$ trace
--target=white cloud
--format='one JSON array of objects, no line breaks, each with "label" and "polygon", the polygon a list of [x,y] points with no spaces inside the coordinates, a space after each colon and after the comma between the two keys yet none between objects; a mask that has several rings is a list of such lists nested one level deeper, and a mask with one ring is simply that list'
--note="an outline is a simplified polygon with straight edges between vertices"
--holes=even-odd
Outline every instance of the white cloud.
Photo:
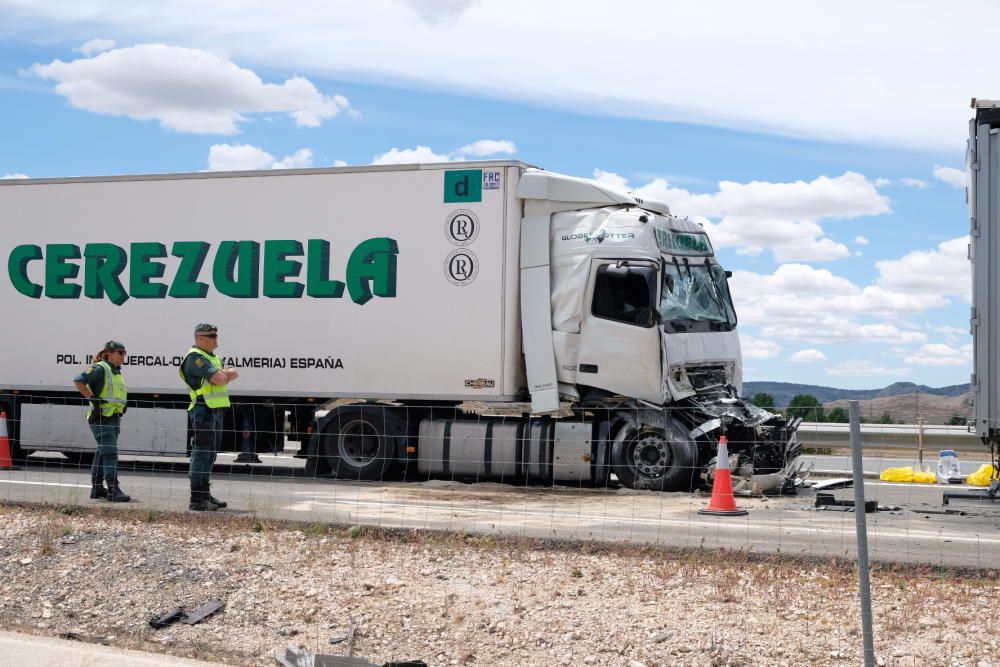
[{"label": "white cloud", "polygon": [[927,187],[927,182],[921,179],[909,177],[904,177],[898,179],[880,178],[876,178],[874,182],[875,186],[880,188],[894,186],[914,187],[920,189]]},{"label": "white cloud", "polygon": [[921,344],[927,341],[927,334],[904,319],[930,309],[949,305],[947,296],[932,292],[916,293],[898,292],[876,285],[859,286],[849,280],[826,269],[819,269],[803,264],[783,264],[772,275],[736,270],[730,282],[733,297],[741,323],[760,327],[761,335],[773,341],[790,340],[818,344],[841,343],[877,343],[903,345]]},{"label": "white cloud", "polygon": [[945,336],[945,339],[950,343],[954,344],[963,339],[967,339],[971,335],[968,328],[961,328],[948,325],[942,325],[940,326],[933,327],[933,330]]},{"label": "white cloud", "polygon": [[[967,137],[968,91],[989,89],[996,76],[989,59],[968,57],[968,19],[973,15],[979,26],[1000,25],[1000,4],[977,0],[958,13],[948,3],[921,3],[918,12],[901,0],[878,3],[847,0],[820,14],[812,4],[780,0],[735,4],[720,12],[716,3],[650,3],[643,0],[577,4],[569,13],[562,4],[519,0],[474,3],[467,0],[414,0],[361,3],[309,3],[292,12],[284,4],[227,0],[201,4],[132,0],[124,11],[120,0],[91,0],[75,3],[4,0],[2,38],[16,43],[44,33],[82,42],[97,33],[114,35],[120,41],[142,39],[222,48],[239,60],[315,74],[503,98],[601,114],[689,122],[798,136],[953,150]],[[636,22],[646,26],[671,29],[669,41],[661,29],[635,31]],[[614,44],[594,59],[594,44]],[[475,46],[463,49],[460,63],[455,60],[456,44]],[[699,54],[678,64],[674,54]]]},{"label": "white cloud", "polygon": [[906,357],[904,362],[908,364],[937,367],[950,366],[972,366],[972,343],[957,347],[945,344],[924,344],[917,352]]},{"label": "white cloud", "polygon": [[861,236],[855,236],[854,242],[858,245],[866,246],[869,245],[870,241],[867,237]]},{"label": "white cloud", "polygon": [[[717,193],[695,194],[683,189],[671,187],[663,178],[634,189],[640,195],[666,202],[676,215],[692,217],[703,223],[717,248],[735,247],[740,254],[756,255],[766,250],[771,251],[778,262],[809,262],[834,260],[850,256],[849,247],[826,236],[818,221],[822,219],[846,219],[890,213],[889,200],[878,192],[874,184],[861,174],[847,172],[835,178],[822,176],[808,182],[775,183],[755,181],[749,183],[719,182]],[[618,174],[595,169],[594,180],[612,187],[630,190],[627,180]]]},{"label": "white cloud", "polygon": [[971,264],[967,257],[969,237],[963,236],[940,243],[934,251],[914,251],[897,260],[886,260],[875,262],[880,275],[877,281],[878,286],[899,293],[919,295],[961,296],[965,301],[970,301],[971,287]]},{"label": "white cloud", "polygon": [[888,376],[904,377],[909,373],[909,369],[904,367],[895,368],[880,366],[869,361],[857,360],[851,360],[826,368],[826,374],[833,376],[877,377]]},{"label": "white cloud", "polygon": [[290,156],[277,160],[269,153],[258,147],[244,144],[240,145],[219,144],[210,146],[208,161],[208,171],[234,171],[272,169],[304,168],[312,166],[313,156],[311,149],[301,149]]},{"label": "white cloud", "polygon": [[500,140],[482,139],[443,154],[435,153],[433,149],[427,146],[419,145],[414,148],[402,149],[394,147],[385,153],[376,155],[371,163],[377,165],[394,164],[447,162],[465,160],[466,156],[481,157],[498,154],[514,154],[517,150],[515,143],[508,140]]},{"label": "white cloud", "polygon": [[794,362],[806,363],[811,362],[825,361],[829,359],[824,353],[816,349],[804,349],[793,354],[788,358]]},{"label": "white cloud", "polygon": [[272,169],[294,169],[311,167],[313,163],[313,153],[309,148],[297,150],[293,155],[284,157],[282,160],[276,162],[272,165]]},{"label": "white cloud", "polygon": [[66,62],[56,60],[48,64],[35,64],[30,71],[39,77],[57,82],[56,91],[67,98],[75,107],[89,111],[144,120],[158,120],[162,126],[179,132],[232,135],[254,113],[287,113],[299,127],[315,127],[351,108],[347,99],[339,95],[329,96],[320,93],[309,80],[297,75],[280,84],[265,83],[251,70],[239,67],[223,55],[195,49],[155,44],[142,44],[136,46],[106,51],[93,57]]},{"label": "white cloud", "polygon": [[966,171],[950,167],[935,165],[933,172],[933,176],[937,179],[942,181],[956,188],[965,188],[967,180]]},{"label": "white cloud", "polygon": [[26,175],[21,173],[10,173],[0,176],[0,180],[11,179],[25,179],[30,178]]},{"label": "white cloud", "polygon": [[763,359],[775,357],[780,353],[780,346],[772,341],[768,340],[764,340],[746,335],[741,335],[740,340],[743,358],[751,359]]},{"label": "white cloud", "polygon": [[480,4],[481,0],[400,0],[406,5],[413,9],[420,18],[431,25],[438,25],[454,23],[468,10]]},{"label": "white cloud", "polygon": [[[394,147],[387,152],[376,156],[373,159],[372,164],[377,165],[415,163],[424,163],[447,162],[453,160],[449,154],[441,155],[434,153],[430,147],[419,145],[415,148],[409,149],[399,149]],[[455,158],[460,161],[463,158]]]},{"label": "white cloud", "polygon": [[91,55],[112,49],[115,45],[115,40],[96,38],[86,42],[76,50],[89,57]]},{"label": "white cloud", "polygon": [[517,148],[513,142],[506,140],[489,140],[483,139],[457,149],[456,153],[480,157],[502,154],[512,155],[517,152]]}]

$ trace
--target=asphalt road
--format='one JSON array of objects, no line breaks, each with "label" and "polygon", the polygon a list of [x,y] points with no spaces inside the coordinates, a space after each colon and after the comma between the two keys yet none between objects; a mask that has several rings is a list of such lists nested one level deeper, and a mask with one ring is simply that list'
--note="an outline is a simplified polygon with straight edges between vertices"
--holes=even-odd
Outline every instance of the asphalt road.
[{"label": "asphalt road", "polygon": [[[737,549],[765,553],[778,552],[822,557],[853,556],[856,550],[854,513],[816,509],[810,493],[795,497],[738,499],[750,514],[742,517],[701,516],[696,511],[708,504],[708,494],[634,492],[629,490],[556,487],[527,487],[445,481],[361,483],[327,479],[306,479],[300,475],[301,461],[287,456],[264,456],[265,464],[257,466],[230,465],[231,456],[222,455],[214,476],[213,493],[231,503],[227,513],[250,513],[268,519],[369,525],[389,528],[447,530],[544,538],[630,542],[671,546]],[[866,498],[901,509],[867,514],[871,560],[985,568],[1000,568],[1000,506],[961,501],[942,505],[942,486],[897,484],[868,480],[865,485]],[[89,472],[52,458],[34,460],[21,470],[0,471],[0,500],[65,504],[97,504],[88,500]],[[185,511],[189,499],[185,463],[140,462],[137,469],[122,468],[120,476],[124,489],[136,499],[127,507]],[[853,499],[853,489],[835,491],[837,498]],[[954,492],[966,487],[947,487]],[[103,507],[122,507],[102,502]]]}]

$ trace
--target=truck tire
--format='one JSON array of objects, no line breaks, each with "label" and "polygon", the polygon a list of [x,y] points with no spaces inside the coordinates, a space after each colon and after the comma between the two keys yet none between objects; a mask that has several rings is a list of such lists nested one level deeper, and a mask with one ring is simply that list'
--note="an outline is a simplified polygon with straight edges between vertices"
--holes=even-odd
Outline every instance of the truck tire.
[{"label": "truck tire", "polygon": [[385,408],[348,406],[340,409],[326,422],[321,441],[321,452],[326,458],[331,470],[337,478],[356,480],[381,480],[395,465],[397,456],[393,429]]},{"label": "truck tire", "polygon": [[677,437],[669,437],[660,430],[646,428],[630,434],[621,442],[616,442],[612,450],[612,462],[613,470],[621,483],[628,488],[661,491],[691,490],[696,476],[695,463],[697,459],[696,443]]}]

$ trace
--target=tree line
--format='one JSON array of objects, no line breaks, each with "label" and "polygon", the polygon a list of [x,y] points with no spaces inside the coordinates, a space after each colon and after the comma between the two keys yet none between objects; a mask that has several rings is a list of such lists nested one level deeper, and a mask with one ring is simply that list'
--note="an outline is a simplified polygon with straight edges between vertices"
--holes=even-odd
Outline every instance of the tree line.
[{"label": "tree line", "polygon": [[[809,394],[798,394],[794,396],[783,410],[776,410],[773,396],[767,393],[762,392],[754,395],[750,400],[754,405],[768,410],[781,412],[790,418],[799,418],[809,422],[849,423],[849,414],[846,408],[838,406],[826,411],[820,401],[815,397]],[[861,416],[861,423],[891,424],[904,422],[893,420],[890,412],[885,412],[876,419]],[[946,423],[950,425],[965,425],[968,420],[967,416],[953,414]]]}]

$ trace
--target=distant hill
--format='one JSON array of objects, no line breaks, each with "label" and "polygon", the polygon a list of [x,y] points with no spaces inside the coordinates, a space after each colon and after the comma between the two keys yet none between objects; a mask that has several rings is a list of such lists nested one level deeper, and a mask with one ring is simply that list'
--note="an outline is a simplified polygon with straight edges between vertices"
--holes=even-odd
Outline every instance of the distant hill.
[{"label": "distant hill", "polygon": [[823,404],[849,400],[869,401],[875,399],[914,395],[914,406],[921,400],[931,401],[933,396],[954,398],[962,397],[970,391],[970,384],[954,385],[937,388],[906,382],[898,382],[881,389],[863,390],[852,390],[813,385],[778,382],[745,382],[743,386],[743,395],[749,398],[758,393],[768,393],[774,397],[775,405],[780,407],[787,405],[796,394],[806,394],[814,396]]}]

